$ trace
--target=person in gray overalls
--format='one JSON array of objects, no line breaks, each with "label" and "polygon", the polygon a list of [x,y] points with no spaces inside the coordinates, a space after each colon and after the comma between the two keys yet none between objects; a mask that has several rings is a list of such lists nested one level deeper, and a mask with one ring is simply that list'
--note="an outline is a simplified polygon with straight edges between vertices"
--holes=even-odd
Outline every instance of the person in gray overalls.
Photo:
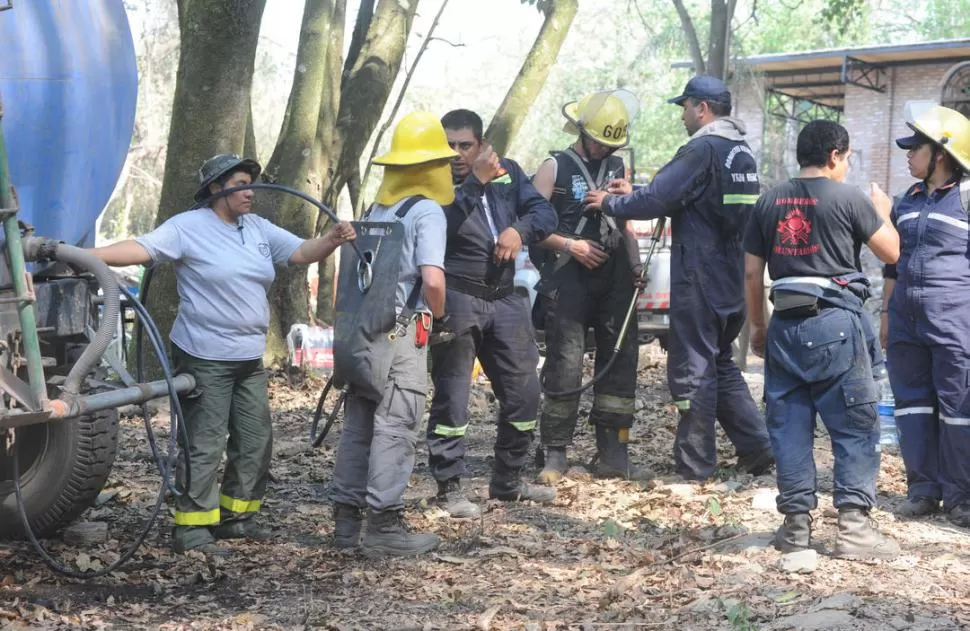
[{"label": "person in gray overalls", "polygon": [[[365,397],[351,386],[346,402],[344,425],[337,452],[331,497],[334,504],[334,547],[352,548],[360,544],[365,555],[413,556],[427,552],[438,546],[438,536],[432,533],[410,533],[405,526],[403,496],[414,466],[417,427],[424,413],[428,385],[427,342],[431,318],[444,318],[445,290],[444,263],[447,223],[442,207],[454,201],[450,162],[456,154],[448,146],[445,132],[438,118],[424,111],[406,115],[396,127],[389,152],[373,160],[385,168],[382,184],[366,221],[403,223],[404,235],[395,302],[396,312],[413,312],[404,334],[398,337],[388,346],[393,355],[380,402]],[[363,512],[366,507],[368,526],[361,541]]]}]

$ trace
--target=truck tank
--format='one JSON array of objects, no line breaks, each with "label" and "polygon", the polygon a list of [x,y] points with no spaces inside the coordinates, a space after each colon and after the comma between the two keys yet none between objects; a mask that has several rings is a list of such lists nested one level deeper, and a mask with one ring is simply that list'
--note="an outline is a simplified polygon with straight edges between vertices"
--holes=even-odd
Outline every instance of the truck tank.
[{"label": "truck tank", "polygon": [[[80,246],[94,245],[96,220],[109,199],[123,167],[133,130],[137,91],[137,67],[130,27],[122,0],[0,0],[0,45],[0,94],[10,177],[18,196],[18,219],[33,226],[35,233]],[[20,427],[14,447],[19,455],[19,470],[27,514],[37,534],[48,534],[79,515],[97,495],[109,475],[117,445],[117,416],[115,410],[105,410],[77,418]],[[87,342],[87,329],[97,326],[98,313],[92,299],[99,289],[90,277],[52,266],[39,273],[35,267],[33,282],[39,339],[47,376],[64,374]],[[16,306],[8,296],[0,303],[0,367],[4,367],[5,382],[10,384],[13,371],[22,374],[23,366],[16,357],[18,325]],[[12,457],[0,444],[0,538],[20,535],[20,525],[13,491]],[[10,293],[11,277],[5,261],[0,261],[0,294]],[[10,402],[0,400],[0,410]]]}]

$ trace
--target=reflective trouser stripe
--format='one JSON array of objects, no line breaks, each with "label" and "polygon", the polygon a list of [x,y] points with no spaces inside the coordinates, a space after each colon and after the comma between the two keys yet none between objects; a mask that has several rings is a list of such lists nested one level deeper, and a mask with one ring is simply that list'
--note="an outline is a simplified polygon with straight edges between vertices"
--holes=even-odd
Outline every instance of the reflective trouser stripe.
[{"label": "reflective trouser stripe", "polygon": [[907,408],[894,409],[894,416],[898,417],[910,415],[925,414],[934,414],[934,407],[909,407]]},{"label": "reflective trouser stripe", "polygon": [[686,411],[690,409],[691,405],[691,400],[674,400],[673,402],[676,407],[679,411]]},{"label": "reflective trouser stripe", "polygon": [[220,495],[220,506],[229,511],[236,513],[258,512],[261,506],[261,500],[257,499],[251,500],[243,500],[237,499],[221,494]]},{"label": "reflective trouser stripe", "polygon": [[562,398],[552,398],[548,397],[544,399],[543,407],[543,411],[546,416],[561,419],[570,419],[575,412],[578,401],[578,397]]},{"label": "reflective trouser stripe", "polygon": [[941,413],[940,416],[940,420],[944,423],[948,425],[959,426],[970,426],[970,418],[960,417],[953,417],[945,415]]},{"label": "reflective trouser stripe", "polygon": [[532,420],[530,421],[507,421],[510,425],[519,431],[524,432],[530,431],[534,430],[537,424],[537,420]]},{"label": "reflective trouser stripe", "polygon": [[174,517],[176,525],[181,526],[206,526],[220,523],[220,510],[217,508],[209,511],[193,512],[180,512],[176,511]]},{"label": "reflective trouser stripe", "polygon": [[454,427],[443,425],[437,425],[434,429],[433,433],[440,436],[451,437],[459,437],[465,435],[468,427],[468,423],[462,426]]},{"label": "reflective trouser stripe", "polygon": [[593,410],[610,413],[621,414],[631,414],[635,413],[635,399],[633,398],[604,394],[597,394],[594,399]]},{"label": "reflective trouser stripe", "polygon": [[723,204],[755,204],[759,198],[759,194],[725,194],[723,197]]}]

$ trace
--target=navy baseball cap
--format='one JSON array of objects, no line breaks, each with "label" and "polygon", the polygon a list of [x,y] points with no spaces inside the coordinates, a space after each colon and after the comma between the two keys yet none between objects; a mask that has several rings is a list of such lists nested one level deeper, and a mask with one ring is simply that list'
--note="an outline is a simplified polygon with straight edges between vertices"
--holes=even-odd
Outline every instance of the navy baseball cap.
[{"label": "navy baseball cap", "polygon": [[668,103],[679,105],[683,105],[688,98],[713,102],[718,102],[727,104],[731,104],[731,95],[723,81],[713,76],[699,75],[690,79],[686,85],[682,94],[676,97],[669,99]]},{"label": "navy baseball cap", "polygon": [[913,125],[909,123],[906,124],[915,132],[912,135],[904,137],[898,138],[895,141],[897,145],[900,149],[907,150],[913,149],[925,144],[933,143],[934,141],[924,134],[915,129]]}]

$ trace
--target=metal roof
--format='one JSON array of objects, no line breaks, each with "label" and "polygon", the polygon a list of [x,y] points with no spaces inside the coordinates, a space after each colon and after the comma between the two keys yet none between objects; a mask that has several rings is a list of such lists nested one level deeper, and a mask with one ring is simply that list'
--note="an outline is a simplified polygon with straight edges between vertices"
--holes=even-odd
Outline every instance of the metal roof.
[{"label": "metal roof", "polygon": [[[970,39],[953,39],[902,45],[866,46],[750,56],[733,60],[734,65],[763,77],[766,90],[839,110],[844,107],[845,85],[853,85],[882,92],[886,89],[885,70],[890,67],[939,63],[956,63],[970,60]],[[692,68],[692,62],[683,61],[672,64],[676,68]]]}]

